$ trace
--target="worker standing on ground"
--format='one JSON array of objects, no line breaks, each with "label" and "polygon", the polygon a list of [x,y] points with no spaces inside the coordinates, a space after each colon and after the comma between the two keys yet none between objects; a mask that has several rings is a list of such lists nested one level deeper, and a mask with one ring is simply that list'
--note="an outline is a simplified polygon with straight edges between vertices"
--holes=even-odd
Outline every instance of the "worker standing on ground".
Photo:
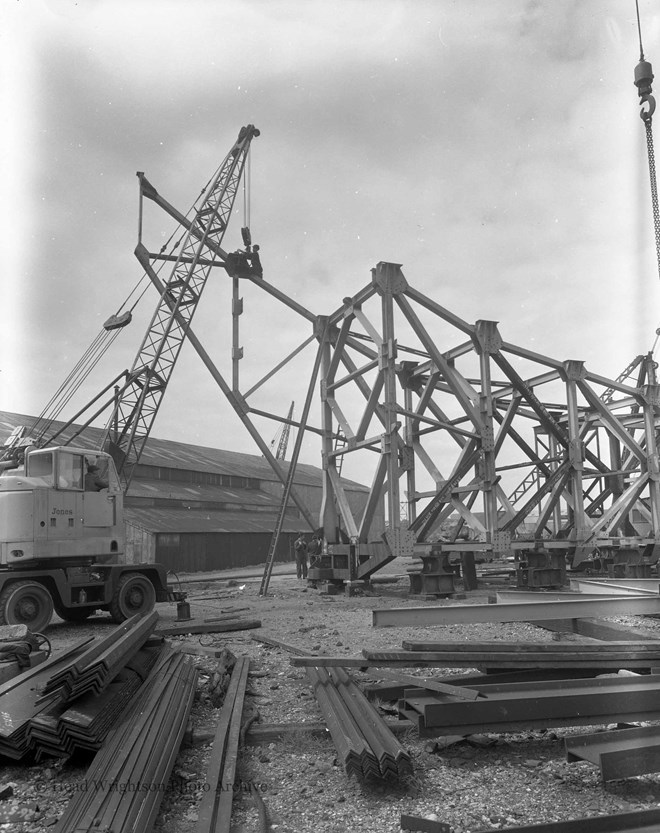
[{"label": "worker standing on ground", "polygon": [[305,540],[302,531],[294,544],[294,548],[296,563],[297,578],[305,580],[307,577],[307,568],[308,570],[307,558],[308,546]]},{"label": "worker standing on ground", "polygon": [[313,568],[316,564],[321,553],[322,548],[322,544],[316,532],[308,545],[309,566]]}]

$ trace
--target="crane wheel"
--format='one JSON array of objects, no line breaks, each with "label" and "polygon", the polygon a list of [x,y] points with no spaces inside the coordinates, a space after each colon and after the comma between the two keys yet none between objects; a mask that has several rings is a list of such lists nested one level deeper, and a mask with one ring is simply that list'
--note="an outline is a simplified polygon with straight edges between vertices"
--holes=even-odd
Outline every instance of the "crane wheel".
[{"label": "crane wheel", "polygon": [[112,619],[115,623],[120,623],[137,614],[147,613],[153,609],[156,599],[156,592],[151,582],[146,576],[136,573],[126,573],[119,580],[109,607]]},{"label": "crane wheel", "polygon": [[53,600],[49,591],[42,583],[27,581],[16,581],[6,585],[0,594],[0,624],[25,624],[32,633],[42,632],[46,629],[52,617],[54,608]]}]

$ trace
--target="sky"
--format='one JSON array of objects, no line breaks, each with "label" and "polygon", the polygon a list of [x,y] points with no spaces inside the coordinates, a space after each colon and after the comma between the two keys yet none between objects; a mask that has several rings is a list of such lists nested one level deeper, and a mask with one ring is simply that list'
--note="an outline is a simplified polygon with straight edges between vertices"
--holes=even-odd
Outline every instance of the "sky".
[{"label": "sky", "polygon": [[[467,321],[496,320],[504,339],[558,359],[583,359],[589,369],[614,379],[636,355],[651,350],[660,321],[660,293],[644,136],[633,75],[639,52],[634,0],[324,0],[15,0],[0,7],[2,133],[3,321],[0,338],[0,408],[38,415],[102,328],[139,283],[143,273],[133,254],[138,235],[138,171],[143,171],[167,200],[185,212],[228,152],[242,125],[253,123],[261,132],[250,154],[249,225],[261,251],[266,279],[316,314],[329,314],[368,283],[378,261],[398,262],[410,284]],[[250,452],[258,450],[191,348],[184,348],[152,431],[157,437]],[[312,332],[309,325],[251,284],[244,287],[242,385],[247,388]],[[194,320],[194,330],[227,379],[231,379],[231,286],[226,276],[213,274]],[[127,327],[63,413],[66,417],[132,363],[158,298],[149,288]],[[265,393],[258,405],[285,414],[292,399],[300,410],[308,382],[302,355],[301,366]],[[660,8],[650,0],[639,0],[646,59],[660,61]],[[154,206],[145,205],[144,244],[153,251],[175,230],[172,221]],[[222,246],[237,249],[245,216],[242,194]],[[319,465],[318,442],[307,442],[302,459]],[[270,441],[278,427],[267,421],[261,428]]]}]

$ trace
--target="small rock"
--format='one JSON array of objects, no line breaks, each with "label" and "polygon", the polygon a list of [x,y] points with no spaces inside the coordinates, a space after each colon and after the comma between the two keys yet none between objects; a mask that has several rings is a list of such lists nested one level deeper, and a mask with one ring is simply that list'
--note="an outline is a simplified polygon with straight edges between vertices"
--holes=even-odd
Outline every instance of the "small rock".
[{"label": "small rock", "polygon": [[188,772],[180,769],[175,769],[174,774],[177,777],[187,781],[195,780],[197,776],[193,773]]},{"label": "small rock", "polygon": [[312,646],[311,650],[313,651],[317,651],[321,649],[321,645],[320,644],[316,644]]},{"label": "small rock", "polygon": [[270,763],[271,759],[268,755],[264,754],[259,755],[259,761],[262,763]]},{"label": "small rock", "polygon": [[530,768],[536,768],[542,765],[543,761],[536,759],[527,759],[522,762],[523,766]]}]

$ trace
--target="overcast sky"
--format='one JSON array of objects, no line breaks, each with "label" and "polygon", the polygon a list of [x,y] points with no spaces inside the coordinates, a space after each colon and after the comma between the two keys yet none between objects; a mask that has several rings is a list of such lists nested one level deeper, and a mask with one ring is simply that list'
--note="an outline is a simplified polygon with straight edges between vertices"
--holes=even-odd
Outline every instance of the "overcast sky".
[{"label": "overcast sky", "polygon": [[[135,171],[142,171],[167,199],[185,212],[226,154],[243,124],[253,123],[262,131],[252,149],[250,226],[260,246],[266,278],[317,314],[332,312],[370,280],[370,270],[379,260],[401,263],[408,282],[467,321],[498,320],[503,338],[559,359],[583,359],[593,371],[615,378],[637,354],[650,350],[660,323],[660,297],[644,138],[632,73],[639,57],[634,0],[409,0],[140,0],[6,0],[0,10],[0,68],[2,72],[2,225],[4,234],[1,357],[2,409],[36,415],[143,274],[132,253],[137,241],[138,189]],[[159,437],[255,452],[255,447],[191,349],[184,351],[153,431]],[[250,284],[244,290],[242,374],[247,387],[311,330]],[[218,272],[201,303],[194,330],[230,380],[230,281]],[[79,394],[83,402],[132,362],[158,297],[150,289],[130,326]],[[650,0],[640,0],[646,58],[660,66],[660,9]],[[296,386],[276,385],[268,404],[285,413],[291,399],[302,402],[307,384],[302,371]],[[173,223],[150,205],[148,248],[159,248]],[[228,251],[239,246],[243,208],[241,199],[223,245]],[[315,445],[305,460],[318,463]]]}]

